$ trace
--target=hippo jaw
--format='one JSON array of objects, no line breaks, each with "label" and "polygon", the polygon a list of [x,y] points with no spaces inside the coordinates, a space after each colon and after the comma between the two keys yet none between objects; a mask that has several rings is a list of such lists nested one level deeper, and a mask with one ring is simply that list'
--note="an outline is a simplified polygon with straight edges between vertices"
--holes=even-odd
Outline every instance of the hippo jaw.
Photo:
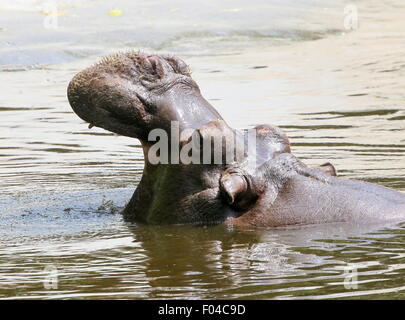
[{"label": "hippo jaw", "polygon": [[149,132],[154,129],[165,129],[170,135],[170,126],[172,121],[179,121],[180,129],[191,128],[195,129],[213,120],[222,119],[218,112],[201,96],[198,86],[191,77],[187,65],[181,60],[174,57],[149,55],[133,52],[128,52],[109,57],[77,74],[69,84],[67,93],[69,102],[77,115],[89,124],[89,128],[96,126],[118,134],[140,139],[143,143],[147,141]]}]

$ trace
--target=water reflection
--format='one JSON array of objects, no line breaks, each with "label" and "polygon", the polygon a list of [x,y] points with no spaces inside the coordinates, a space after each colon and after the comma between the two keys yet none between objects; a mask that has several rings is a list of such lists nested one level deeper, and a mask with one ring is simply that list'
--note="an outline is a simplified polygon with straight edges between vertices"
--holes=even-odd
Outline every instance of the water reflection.
[{"label": "water reflection", "polygon": [[[381,231],[382,225],[362,225],[338,224],[326,226],[311,226],[298,228],[239,230],[219,226],[206,228],[185,226],[157,227],[131,226],[130,230],[143,249],[147,257],[145,269],[146,276],[150,279],[151,291],[147,297],[152,298],[189,297],[204,298],[288,298],[304,295],[322,296],[337,293],[342,296],[352,296],[355,292],[345,290],[344,284],[345,268],[358,268],[361,288],[370,290],[367,295],[372,295],[372,289],[376,281],[384,281],[384,273],[396,270],[403,273],[404,251],[393,248],[401,240],[393,236],[389,230]],[[381,240],[388,249],[384,254],[376,255],[380,248]],[[393,284],[401,287],[398,276],[391,279]]]},{"label": "water reflection", "polygon": [[[18,237],[3,237],[0,252],[0,297],[7,298],[138,298],[144,299],[165,298],[241,298],[256,299],[309,297],[314,298],[366,297],[404,297],[405,253],[402,245],[405,239],[405,225],[336,224],[279,228],[237,229],[221,226],[204,227],[188,226],[144,226],[124,223],[120,215],[104,213],[79,213],[77,208],[62,212],[56,208],[37,217],[35,211],[30,218],[23,219],[28,225],[21,223],[11,217],[15,227],[7,233]],[[43,288],[44,270],[48,265],[58,269],[58,288],[53,290]],[[349,290],[344,287],[346,268],[358,270],[358,288]],[[3,226],[3,234],[7,228]]]}]

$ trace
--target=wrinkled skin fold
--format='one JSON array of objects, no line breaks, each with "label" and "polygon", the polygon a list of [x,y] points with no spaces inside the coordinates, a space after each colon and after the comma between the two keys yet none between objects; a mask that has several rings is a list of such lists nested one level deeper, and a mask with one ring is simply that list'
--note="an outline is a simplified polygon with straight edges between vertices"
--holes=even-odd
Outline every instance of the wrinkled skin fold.
[{"label": "wrinkled skin fold", "polygon": [[[380,221],[405,220],[405,194],[380,186],[359,181],[337,178],[334,166],[328,163],[316,168],[310,168],[291,153],[289,139],[281,129],[267,124],[255,126],[256,145],[253,151],[242,149],[247,140],[247,133],[230,128],[214,107],[204,99],[196,82],[191,78],[188,66],[177,57],[150,55],[134,52],[127,52],[108,57],[77,74],[68,85],[68,99],[75,113],[91,126],[97,126],[118,134],[139,139],[143,147],[145,162],[144,172],[141,181],[123,213],[127,220],[153,224],[176,224],[181,223],[210,224],[223,223],[239,226],[279,226],[339,222],[367,223]],[[153,129],[164,129],[170,136],[171,122],[176,120],[180,131],[188,130],[196,135],[202,144],[215,136],[224,139],[233,136],[235,154],[242,150],[236,161],[205,164],[184,164],[180,163],[152,164],[148,157],[148,152],[154,143],[147,139]],[[186,144],[190,140],[190,136],[180,137],[179,146]]]}]

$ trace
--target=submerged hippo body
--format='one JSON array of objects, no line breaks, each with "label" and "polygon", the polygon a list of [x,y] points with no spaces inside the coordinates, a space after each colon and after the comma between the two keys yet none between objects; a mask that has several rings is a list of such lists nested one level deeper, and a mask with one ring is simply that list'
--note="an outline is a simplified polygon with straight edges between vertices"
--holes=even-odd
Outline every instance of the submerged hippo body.
[{"label": "submerged hippo body", "polygon": [[[366,222],[396,220],[405,220],[405,194],[380,186],[359,181],[337,178],[334,167],[328,163],[317,168],[309,168],[291,153],[288,138],[280,129],[269,125],[255,126],[256,142],[254,149],[244,149],[249,134],[230,128],[216,110],[202,96],[198,86],[191,77],[187,65],[176,57],[151,55],[129,52],[110,57],[76,75],[68,86],[68,99],[74,111],[91,126],[97,126],[119,134],[139,139],[143,147],[145,163],[142,179],[123,213],[126,219],[152,224],[183,223],[197,223],[201,224],[222,223],[233,225],[275,226],[337,222]],[[218,137],[224,141],[229,137],[233,138],[235,152],[240,155],[233,161],[214,162],[191,164],[173,162],[167,163],[154,163],[148,158],[155,142],[148,141],[149,134],[155,129],[163,129],[171,137],[175,134],[171,131],[173,120],[177,123],[180,132],[188,131],[194,134],[180,135],[178,146],[170,141],[168,158],[172,159],[176,148],[186,145],[193,137],[197,137],[200,148],[205,142],[212,143],[212,138]],[[212,151],[211,157],[216,159],[216,151]]]}]

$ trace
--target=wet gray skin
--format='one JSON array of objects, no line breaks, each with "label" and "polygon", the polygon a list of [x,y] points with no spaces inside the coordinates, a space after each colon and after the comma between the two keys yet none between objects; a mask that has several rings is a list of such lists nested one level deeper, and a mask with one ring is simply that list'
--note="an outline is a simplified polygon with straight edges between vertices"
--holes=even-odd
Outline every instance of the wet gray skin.
[{"label": "wet gray skin", "polygon": [[[191,77],[188,67],[183,61],[175,57],[151,55],[129,52],[107,57],[99,63],[77,74],[70,83],[68,89],[68,99],[76,114],[92,126],[100,127],[118,134],[139,139],[143,145],[145,164],[142,179],[123,213],[128,220],[152,224],[187,223],[203,224],[222,223],[241,226],[278,226],[338,222],[354,222],[369,223],[378,221],[405,220],[405,194],[380,186],[359,181],[337,178],[335,168],[329,162],[317,168],[309,168],[291,153],[288,137],[278,128],[268,125],[262,125],[255,127],[257,143],[255,150],[241,151],[247,140],[247,134],[230,128],[216,110],[202,96],[198,86]],[[215,137],[220,137],[224,141],[229,137],[234,137],[236,161],[228,163],[224,157],[221,164],[152,164],[148,158],[148,151],[153,143],[148,141],[148,134],[155,128],[164,129],[170,137],[170,121],[178,121],[180,132],[188,128],[196,133],[201,145]],[[180,146],[190,141],[190,136],[180,138]]]}]

